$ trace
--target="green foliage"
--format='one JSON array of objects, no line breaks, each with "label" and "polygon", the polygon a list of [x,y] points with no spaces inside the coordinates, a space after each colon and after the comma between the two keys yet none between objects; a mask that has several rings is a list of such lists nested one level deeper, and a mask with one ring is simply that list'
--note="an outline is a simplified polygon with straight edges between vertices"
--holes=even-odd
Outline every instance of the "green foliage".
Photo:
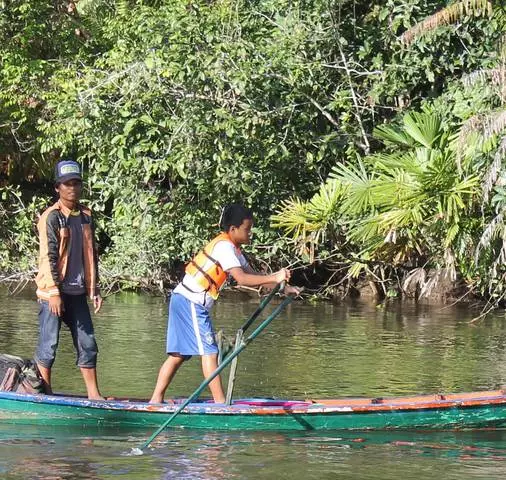
[{"label": "green foliage", "polygon": [[[493,96],[462,91],[461,75],[490,68],[497,63],[496,44],[505,24],[497,8],[489,18],[460,16],[458,29],[445,25],[419,36],[407,46],[399,40],[403,33],[447,5],[441,0],[306,1],[278,0],[220,0],[122,1],[82,0],[76,3],[15,0],[0,4],[0,177],[7,188],[38,189],[41,181],[50,182],[53,163],[62,156],[72,156],[84,164],[89,201],[98,216],[105,272],[113,278],[147,279],[164,277],[215,233],[222,206],[231,201],[243,201],[257,212],[255,253],[280,262],[315,259],[315,249],[356,259],[355,273],[370,261],[448,264],[449,250],[468,255],[469,236],[476,235],[478,170],[490,167],[490,153],[483,150],[469,161],[472,149],[459,155],[451,137],[462,121],[491,107]],[[275,209],[274,226],[283,226],[294,240],[294,251],[285,252],[286,243],[268,223]],[[2,237],[19,234],[26,246],[26,259],[32,250],[28,239],[21,236],[26,226],[9,224]]]},{"label": "green foliage", "polygon": [[36,230],[37,213],[45,206],[42,200],[34,197],[26,201],[18,188],[8,186],[0,188],[0,237],[2,241],[0,245],[0,272],[10,272],[15,264],[16,272],[31,272],[35,271],[37,245]]},{"label": "green foliage", "polygon": [[[376,137],[385,142],[387,148],[380,153],[366,157],[354,166],[340,164],[334,167],[326,185],[337,184],[342,192],[338,208],[330,201],[326,206],[332,206],[333,220],[344,226],[340,243],[333,245],[333,249],[342,249],[346,245],[351,252],[359,250],[364,259],[414,266],[422,265],[429,261],[433,267],[454,267],[453,257],[448,250],[459,241],[458,237],[465,232],[479,192],[479,177],[473,173],[471,158],[465,158],[461,172],[456,167],[456,153],[451,131],[445,129],[439,117],[429,112],[417,113],[405,114],[401,126],[384,125],[375,130]],[[300,214],[299,225],[295,224],[290,217],[293,206],[285,203],[285,210],[278,213],[277,224],[293,235],[299,235],[301,225],[308,226],[307,208],[299,202],[297,210]],[[319,231],[322,224],[328,225],[328,218],[311,218],[313,231]],[[356,277],[358,265],[353,263],[351,274]]]},{"label": "green foliage", "polygon": [[0,170],[12,183],[24,178],[37,179],[49,172],[52,158],[41,154],[39,147],[39,136],[37,125],[44,113],[44,95],[49,79],[70,58],[85,55],[86,47],[75,32],[75,20],[66,12],[66,4],[58,2],[11,0],[0,3],[0,96]]}]

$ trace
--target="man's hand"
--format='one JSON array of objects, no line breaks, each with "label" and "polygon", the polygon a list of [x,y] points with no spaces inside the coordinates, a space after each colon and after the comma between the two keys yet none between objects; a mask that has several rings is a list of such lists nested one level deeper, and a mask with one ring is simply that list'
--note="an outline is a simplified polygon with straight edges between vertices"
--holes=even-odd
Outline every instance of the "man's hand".
[{"label": "man's hand", "polygon": [[103,303],[103,299],[100,294],[93,296],[94,313],[97,314],[100,310]]},{"label": "man's hand", "polygon": [[283,292],[284,293],[288,295],[292,295],[297,296],[303,291],[303,288],[301,287],[297,287],[289,285],[286,285]]},{"label": "man's hand", "polygon": [[64,305],[61,296],[57,295],[59,296],[56,296],[50,297],[48,301],[50,312],[54,315],[61,317],[64,311]]}]

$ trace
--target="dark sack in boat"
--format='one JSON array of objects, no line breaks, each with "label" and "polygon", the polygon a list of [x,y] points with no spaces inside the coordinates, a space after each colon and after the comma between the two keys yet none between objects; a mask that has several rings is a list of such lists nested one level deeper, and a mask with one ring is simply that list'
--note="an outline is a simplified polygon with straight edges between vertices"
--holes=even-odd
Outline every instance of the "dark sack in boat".
[{"label": "dark sack in boat", "polygon": [[39,393],[45,393],[44,382],[34,361],[11,355],[4,354],[0,354],[0,391],[34,394]]}]

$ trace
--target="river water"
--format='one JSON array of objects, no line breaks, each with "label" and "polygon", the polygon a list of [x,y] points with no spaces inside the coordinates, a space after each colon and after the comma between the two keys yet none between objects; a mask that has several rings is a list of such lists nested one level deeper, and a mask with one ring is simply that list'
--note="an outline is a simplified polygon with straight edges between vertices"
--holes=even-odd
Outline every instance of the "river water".
[{"label": "river water", "polygon": [[[506,430],[458,432],[353,432],[296,433],[276,432],[215,432],[169,429],[153,443],[153,449],[141,457],[126,456],[125,452],[145,441],[152,430],[125,430],[6,426],[0,424],[0,479],[271,479],[431,479],[438,474],[447,479],[490,479],[506,477]],[[346,302],[342,304],[295,302],[239,356],[235,397],[269,397],[298,399],[346,396],[380,396],[493,389],[506,385],[506,319],[502,311],[474,324],[468,322],[480,312],[468,306],[446,308],[402,303],[376,305],[372,303]],[[154,385],[158,369],[165,358],[166,301],[162,298],[133,294],[123,294],[108,298],[101,313],[94,320],[100,351],[98,373],[103,395],[148,397]],[[30,291],[14,296],[0,291],[0,352],[32,357],[37,337],[37,305]],[[53,373],[54,390],[75,393],[84,392],[69,333],[64,329]],[[215,306],[214,323],[231,338],[247,316],[256,308],[259,299],[240,295],[227,295]],[[199,359],[193,359],[182,367],[170,388],[169,395],[184,396],[192,392],[202,381]]]}]

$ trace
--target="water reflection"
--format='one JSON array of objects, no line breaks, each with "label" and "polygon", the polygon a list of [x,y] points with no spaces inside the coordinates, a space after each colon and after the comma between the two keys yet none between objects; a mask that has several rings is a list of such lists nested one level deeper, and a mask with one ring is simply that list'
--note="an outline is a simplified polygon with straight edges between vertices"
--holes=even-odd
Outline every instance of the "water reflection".
[{"label": "water reflection", "polygon": [[[0,477],[8,479],[126,478],[139,479],[188,478],[196,479],[245,478],[333,479],[337,478],[384,479],[433,478],[434,471],[445,471],[445,478],[502,478],[506,473],[506,432],[501,431],[422,433],[418,432],[310,433],[201,432],[172,429],[157,438],[150,453],[141,457],[124,457],[125,451],[142,443],[153,432],[50,427],[6,426],[0,424]],[[477,325],[468,324],[475,314],[466,308],[438,308],[419,305],[394,303],[385,307],[367,303],[348,302],[341,304],[294,304],[248,347],[239,360],[236,395],[243,397],[283,397],[296,399],[360,395],[371,396],[494,389],[506,383],[506,326],[502,315],[492,316]],[[128,294],[108,299],[101,315],[94,319],[100,348],[99,373],[102,390],[108,395],[145,397],[151,393],[159,366],[165,357],[166,304],[165,299]],[[1,296],[0,351],[30,357],[35,347],[37,334],[36,302],[31,294],[14,297]],[[54,389],[76,393],[84,391],[68,332],[64,331],[54,370]],[[231,337],[259,302],[255,298],[227,297],[216,306],[215,323]],[[201,380],[200,363],[194,360],[185,365],[171,386],[170,395],[186,395],[197,387]]]},{"label": "water reflection", "polygon": [[146,479],[199,479],[204,480],[246,478],[362,478],[389,479],[394,478],[433,478],[435,468],[445,468],[445,479],[470,478],[486,479],[501,478],[506,472],[506,430],[461,432],[215,432],[175,429],[165,432],[155,441],[147,454],[141,457],[130,457],[124,455],[130,448],[139,444],[152,432],[143,430],[59,428],[53,427],[9,426],[0,430],[0,476],[6,479],[107,479],[111,478]]},{"label": "water reflection", "polygon": [[[338,305],[327,303],[313,305],[300,303],[291,306],[240,356],[236,392],[238,396],[265,396],[301,398],[357,395],[378,396],[486,389],[493,389],[506,384],[506,323],[500,315],[492,316],[477,325],[467,323],[476,314],[463,307],[438,308],[412,304],[394,303],[385,307],[367,303],[348,302]],[[106,395],[147,397],[151,392],[159,366],[165,357],[166,301],[161,298],[126,294],[108,299],[101,315],[94,318],[100,349],[98,369],[102,388]],[[35,299],[30,295],[23,297],[0,297],[3,313],[0,329],[0,351],[31,357],[35,347],[37,328]],[[82,381],[74,365],[74,356],[69,333],[64,331],[54,370],[55,389],[83,393]],[[257,299],[249,297],[238,303],[238,299],[228,297],[216,305],[215,324],[233,339],[236,330],[259,303]],[[171,386],[171,395],[186,395],[201,382],[200,362],[193,360],[185,365]]]}]

